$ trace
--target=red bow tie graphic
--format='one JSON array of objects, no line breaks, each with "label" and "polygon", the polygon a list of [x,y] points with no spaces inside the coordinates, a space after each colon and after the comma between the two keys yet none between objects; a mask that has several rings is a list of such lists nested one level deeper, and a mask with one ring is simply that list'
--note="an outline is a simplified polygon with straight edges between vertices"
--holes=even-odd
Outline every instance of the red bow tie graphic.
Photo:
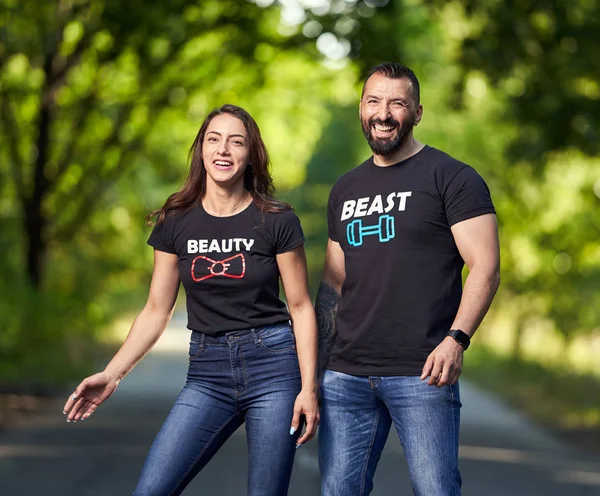
[{"label": "red bow tie graphic", "polygon": [[246,268],[245,256],[241,253],[220,261],[217,261],[202,255],[198,256],[192,261],[191,270],[192,278],[196,283],[216,276],[222,276],[230,278],[239,279],[244,277]]}]

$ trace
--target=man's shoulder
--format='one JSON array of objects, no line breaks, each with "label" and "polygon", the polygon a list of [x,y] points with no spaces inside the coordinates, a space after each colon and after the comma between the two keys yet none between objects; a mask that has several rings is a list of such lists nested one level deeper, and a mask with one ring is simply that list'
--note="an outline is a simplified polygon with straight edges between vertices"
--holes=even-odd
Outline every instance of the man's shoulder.
[{"label": "man's shoulder", "polygon": [[470,167],[469,165],[441,150],[434,147],[428,146],[427,163],[433,168],[442,172],[456,173],[466,167]]}]

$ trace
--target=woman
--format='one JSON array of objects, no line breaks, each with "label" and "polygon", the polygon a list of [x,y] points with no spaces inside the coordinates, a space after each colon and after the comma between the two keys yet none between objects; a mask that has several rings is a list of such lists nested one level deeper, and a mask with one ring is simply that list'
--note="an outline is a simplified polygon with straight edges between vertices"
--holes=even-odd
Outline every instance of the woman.
[{"label": "woman", "polygon": [[[307,273],[301,225],[288,204],[272,199],[273,185],[268,169],[268,154],[255,121],[244,109],[227,104],[210,113],[201,127],[191,149],[191,169],[182,190],[170,196],[163,207],[149,215],[158,219],[148,242],[154,249],[154,270],[147,304],[134,322],[127,339],[103,372],[84,379],[64,406],[70,422],[88,418],[115,390],[118,383],[154,345],[170,320],[181,280],[187,295],[188,327],[192,330],[187,381],[150,450],[134,495],[179,495],[228,438],[245,421],[250,457],[248,495],[287,495],[295,449],[313,437],[319,421],[316,388],[317,323],[307,287]],[[290,313],[279,297],[279,276],[283,285]],[[305,420],[305,433],[299,432]]]}]

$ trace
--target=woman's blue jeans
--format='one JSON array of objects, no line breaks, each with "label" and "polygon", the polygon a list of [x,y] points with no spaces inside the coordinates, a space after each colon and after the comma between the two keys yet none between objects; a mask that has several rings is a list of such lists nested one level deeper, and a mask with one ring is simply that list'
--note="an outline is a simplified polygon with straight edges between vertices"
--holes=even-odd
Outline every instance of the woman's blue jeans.
[{"label": "woman's blue jeans", "polygon": [[187,382],[155,440],[148,455],[134,496],[166,496],[179,495],[194,477],[208,462],[233,432],[245,422],[249,455],[248,496],[281,496],[287,494],[298,435],[290,435],[294,401],[301,389],[301,380],[293,332],[289,323],[285,322],[261,328],[231,332],[218,337],[213,337],[193,331],[189,350],[190,360]]},{"label": "woman's blue jeans", "polygon": [[461,407],[458,384],[439,388],[429,385],[418,377],[406,376],[382,376],[360,377],[328,370],[324,374],[321,389],[322,394],[321,419],[319,430],[319,462],[322,479],[322,496],[367,496],[373,488],[373,477],[392,423],[396,428],[408,465],[415,496],[461,496],[461,478],[458,467],[459,424]]}]

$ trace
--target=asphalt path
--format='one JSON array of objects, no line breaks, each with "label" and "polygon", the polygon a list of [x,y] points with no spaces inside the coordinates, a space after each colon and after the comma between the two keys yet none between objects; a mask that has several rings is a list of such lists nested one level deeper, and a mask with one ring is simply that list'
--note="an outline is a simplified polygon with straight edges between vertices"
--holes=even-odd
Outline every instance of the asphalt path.
[{"label": "asphalt path", "polygon": [[[0,496],[61,496],[80,495],[85,496],[128,495],[132,493],[149,447],[185,380],[189,334],[181,318],[176,318],[155,348],[120,385],[115,395],[87,421],[67,424],[61,412],[62,398],[38,412],[28,415],[0,434]],[[464,496],[600,496],[600,459],[587,456],[560,442],[491,395],[462,380],[461,385],[462,411],[460,461]],[[247,459],[244,428],[239,428],[183,494],[236,496],[246,494]],[[407,468],[396,434],[393,429],[376,472],[373,496],[412,495]],[[298,450],[289,495],[294,496],[320,495],[317,457],[317,444],[314,440]]]}]

